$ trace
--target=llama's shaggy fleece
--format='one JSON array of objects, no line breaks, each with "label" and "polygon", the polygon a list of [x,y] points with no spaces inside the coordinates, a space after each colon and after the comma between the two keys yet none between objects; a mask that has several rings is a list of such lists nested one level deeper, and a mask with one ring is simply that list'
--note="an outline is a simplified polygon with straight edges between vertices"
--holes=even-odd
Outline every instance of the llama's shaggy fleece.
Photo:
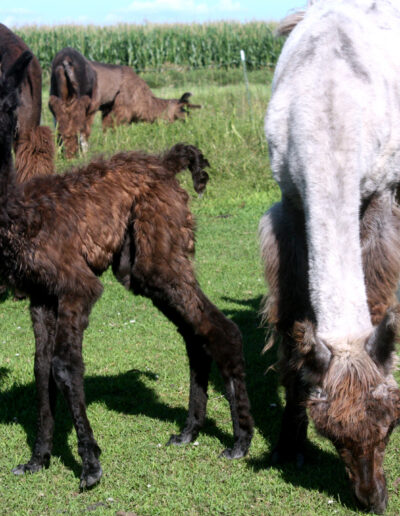
[{"label": "llama's shaggy fleece", "polygon": [[62,392],[67,401],[78,437],[78,449],[83,464],[81,487],[89,487],[98,482],[102,474],[99,458],[100,452],[86,414],[83,383],[82,339],[92,307],[103,291],[98,275],[110,266],[118,280],[129,290],[147,296],[175,324],[185,340],[190,366],[190,394],[188,418],[180,436],[171,436],[170,443],[181,444],[194,440],[205,420],[208,378],[212,360],[216,361],[224,380],[233,422],[234,444],[232,449],[225,450],[224,455],[230,458],[240,457],[246,454],[250,444],[253,426],[246,389],[241,335],[237,326],[223,315],[207,298],[198,285],[193,269],[194,237],[193,219],[188,207],[188,195],[179,185],[175,175],[186,167],[191,171],[196,191],[202,193],[209,177],[204,169],[209,163],[197,148],[191,145],[177,144],[162,155],[151,155],[141,152],[119,153],[109,159],[99,159],[69,173],[34,178],[20,185],[16,184],[11,154],[14,119],[13,112],[18,102],[18,88],[31,55],[25,52],[0,82],[0,273],[10,283],[28,294],[30,298],[30,310],[36,342],[35,373],[38,397],[38,430],[31,459],[15,468],[14,473],[34,472],[49,464],[52,446],[57,389]]}]

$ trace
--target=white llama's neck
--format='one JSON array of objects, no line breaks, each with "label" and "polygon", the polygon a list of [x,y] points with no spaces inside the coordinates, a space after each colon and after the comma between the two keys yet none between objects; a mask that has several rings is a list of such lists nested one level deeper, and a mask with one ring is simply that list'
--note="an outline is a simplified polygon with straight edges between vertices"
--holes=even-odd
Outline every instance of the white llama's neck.
[{"label": "white llama's neck", "polygon": [[309,275],[311,300],[317,319],[318,334],[329,338],[338,339],[352,335],[356,336],[372,330],[367,300],[362,261],[359,227],[359,200],[357,194],[357,184],[352,185],[347,183],[347,178],[341,177],[333,189],[334,181],[330,184],[330,189],[325,190],[323,182],[313,182],[312,187],[308,189],[306,212],[307,236],[309,255]]}]

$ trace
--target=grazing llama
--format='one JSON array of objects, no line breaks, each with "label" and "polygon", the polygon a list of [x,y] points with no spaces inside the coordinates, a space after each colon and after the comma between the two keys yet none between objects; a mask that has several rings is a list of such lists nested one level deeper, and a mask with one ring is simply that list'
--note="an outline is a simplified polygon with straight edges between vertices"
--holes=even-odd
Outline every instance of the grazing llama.
[{"label": "grazing llama", "polygon": [[280,437],[272,456],[274,462],[293,458],[302,463],[307,429],[307,407],[318,431],[332,441],[344,462],[357,500],[364,508],[380,513],[385,510],[388,498],[383,467],[384,451],[390,435],[400,415],[400,392],[392,374],[395,363],[395,342],[399,319],[395,295],[400,269],[400,215],[394,197],[400,178],[400,107],[398,89],[400,73],[400,8],[395,0],[320,0],[309,7],[286,41],[276,68],[265,125],[273,174],[282,191],[282,200],[265,214],[260,223],[261,246],[270,293],[263,312],[280,336],[280,363],[283,383],[286,389],[286,403]]},{"label": "grazing llama", "polygon": [[174,323],[185,340],[190,366],[190,394],[188,418],[181,434],[171,437],[169,443],[180,444],[194,440],[205,420],[208,378],[212,359],[216,361],[224,381],[232,415],[234,438],[233,447],[222,452],[226,458],[237,458],[246,454],[251,441],[253,424],[245,385],[241,335],[236,325],[222,314],[204,295],[196,280],[191,259],[194,253],[194,233],[192,216],[188,208],[188,195],[178,184],[175,175],[186,167],[191,170],[196,191],[201,193],[205,188],[208,176],[204,169],[209,163],[195,146],[177,144],[159,157],[139,152],[120,153],[107,160],[100,159],[70,173],[33,178],[20,186],[16,184],[11,152],[16,110],[19,102],[18,89],[32,55],[26,51],[0,80],[0,275],[30,296],[30,311],[36,343],[35,363],[34,367],[38,398],[38,429],[31,460],[14,468],[14,473],[35,472],[48,465],[51,455],[57,390],[61,391],[67,402],[77,434],[79,452],[83,465],[80,486],[84,488],[97,484],[102,474],[99,458],[100,452],[86,414],[83,380],[82,340],[92,307],[103,290],[98,276],[111,265],[118,280],[129,290],[148,297]]},{"label": "grazing llama", "polygon": [[114,125],[127,124],[140,121],[153,122],[158,119],[164,119],[170,122],[185,118],[190,108],[198,108],[202,106],[190,104],[188,100],[192,93],[187,92],[182,95],[180,99],[163,99],[155,97],[147,84],[130,67],[126,66],[107,64],[90,61],[73,48],[67,47],[58,52],[52,62],[49,106],[58,124],[58,130],[65,147],[66,157],[72,157],[79,149],[78,135],[82,150],[86,150],[95,113],[101,110],[103,130]]}]

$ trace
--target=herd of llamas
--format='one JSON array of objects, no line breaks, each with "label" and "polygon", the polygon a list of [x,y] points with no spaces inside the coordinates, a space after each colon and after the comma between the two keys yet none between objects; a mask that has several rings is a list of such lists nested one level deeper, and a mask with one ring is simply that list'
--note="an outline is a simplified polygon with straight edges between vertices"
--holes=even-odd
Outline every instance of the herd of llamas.
[{"label": "herd of llamas", "polygon": [[[265,213],[258,225],[268,291],[261,311],[279,348],[279,368],[287,396],[279,439],[271,455],[272,464],[294,459],[300,467],[304,463],[308,416],[321,434],[332,441],[345,465],[354,496],[363,509],[382,514],[389,501],[382,461],[389,437],[400,418],[400,392],[393,375],[396,362],[395,346],[400,317],[396,293],[400,275],[400,100],[398,82],[400,75],[400,9],[395,0],[310,0],[306,10],[287,17],[280,29],[287,37],[275,71],[265,123],[272,172],[281,189],[282,199]],[[50,128],[40,126],[41,76],[39,63],[21,39],[0,24],[0,274],[3,281],[28,295],[36,347],[34,368],[38,402],[37,433],[30,460],[12,470],[17,475],[47,467],[51,457],[57,391],[64,395],[75,427],[82,464],[81,489],[93,486],[101,479],[100,451],[86,413],[83,383],[82,340],[91,309],[103,291],[98,276],[110,266],[118,281],[135,294],[146,295],[176,326],[185,341],[190,370],[189,414],[181,434],[171,436],[169,444],[184,444],[195,440],[205,420],[209,372],[214,359],[223,379],[231,411],[234,445],[222,453],[226,458],[241,458],[248,452],[253,433],[240,330],[202,292],[193,271],[194,225],[188,206],[189,195],[180,187],[175,174],[188,167],[196,192],[203,192],[208,182],[208,160],[196,146],[178,143],[158,156],[135,151],[98,159],[62,175],[54,173],[54,150]],[[129,67],[92,62],[70,47],[58,52],[52,64],[49,106],[57,122],[59,136],[68,157],[87,147],[95,112],[101,111],[104,129],[115,124],[164,119],[171,121],[185,117],[188,109],[200,107],[189,103],[190,92],[177,99],[158,99]]]}]

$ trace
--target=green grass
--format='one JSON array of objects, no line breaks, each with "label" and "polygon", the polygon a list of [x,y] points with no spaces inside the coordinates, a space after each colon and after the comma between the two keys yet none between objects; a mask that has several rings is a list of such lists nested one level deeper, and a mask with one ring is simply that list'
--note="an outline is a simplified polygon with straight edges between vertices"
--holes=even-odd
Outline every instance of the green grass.
[{"label": "green grass", "polygon": [[[93,310],[84,341],[85,383],[89,418],[101,448],[104,477],[95,489],[82,493],[77,492],[81,467],[76,448],[76,437],[64,401],[59,401],[53,460],[48,470],[18,478],[11,474],[12,467],[29,458],[35,434],[35,394],[33,374],[34,345],[27,302],[14,302],[10,296],[1,304],[0,317],[0,459],[1,513],[9,515],[105,514],[113,515],[120,511],[144,515],[343,515],[356,514],[343,466],[329,442],[317,436],[310,426],[309,462],[299,471],[292,464],[281,468],[268,468],[268,455],[277,438],[283,407],[283,393],[275,373],[265,371],[275,360],[275,349],[262,356],[265,333],[259,326],[258,309],[265,290],[257,242],[257,227],[260,216],[280,195],[271,177],[262,127],[269,93],[268,83],[251,82],[251,113],[243,84],[224,86],[197,84],[155,90],[156,94],[167,97],[178,96],[187,88],[204,108],[194,112],[184,123],[123,126],[103,134],[97,118],[90,143],[90,156],[72,161],[77,165],[102,152],[107,155],[122,149],[142,149],[158,152],[181,140],[199,146],[211,162],[210,181],[206,194],[200,199],[195,195],[189,172],[181,174],[180,179],[191,195],[191,205],[197,220],[196,270],[201,286],[210,299],[238,324],[243,334],[247,369],[247,381],[255,423],[254,439],[248,458],[230,462],[217,457],[223,448],[232,444],[231,420],[218,371],[213,370],[210,386],[207,423],[196,444],[179,447],[165,447],[169,434],[178,432],[185,420],[188,397],[188,366],[183,342],[173,326],[144,298],[134,297],[117,283],[110,272],[103,275],[104,294]],[[385,463],[390,497],[388,515],[400,513],[398,450],[400,446],[399,433],[395,433],[388,447]],[[61,172],[71,165],[59,153],[56,167]],[[51,123],[50,111],[44,108],[44,122]]]}]

